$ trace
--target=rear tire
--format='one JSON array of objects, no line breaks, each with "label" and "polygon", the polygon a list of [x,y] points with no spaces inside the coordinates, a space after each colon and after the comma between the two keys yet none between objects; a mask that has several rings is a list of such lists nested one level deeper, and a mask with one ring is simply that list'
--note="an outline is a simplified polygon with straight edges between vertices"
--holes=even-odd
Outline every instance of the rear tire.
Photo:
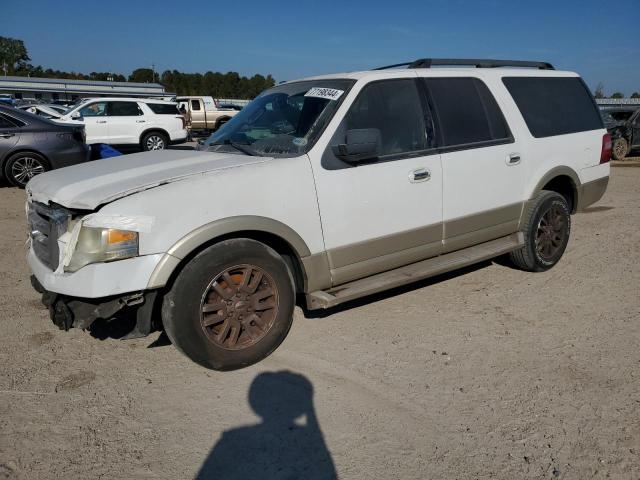
[{"label": "rear tire", "polygon": [[165,330],[172,343],[185,355],[202,366],[216,370],[232,370],[242,368],[258,362],[273,352],[285,338],[292,324],[295,299],[294,281],[291,272],[280,255],[268,246],[250,239],[230,239],[211,246],[196,255],[180,272],[163,300],[162,315]]},{"label": "rear tire", "polygon": [[524,246],[510,253],[510,260],[517,267],[526,271],[539,272],[548,270],[558,263],[566,248],[570,236],[571,220],[569,207],[565,198],[556,192],[548,191],[541,191],[534,199],[529,202],[523,215]]},{"label": "rear tire", "polygon": [[34,152],[20,152],[11,156],[6,162],[4,168],[4,176],[11,185],[16,186],[20,188],[24,188],[30,179],[37,175],[45,172],[51,170],[49,162],[41,155]]},{"label": "rear tire", "polygon": [[141,143],[141,148],[145,151],[163,150],[167,148],[168,144],[168,139],[166,135],[160,132],[149,132],[142,137]]},{"label": "rear tire", "polygon": [[629,152],[629,147],[628,143],[625,138],[620,137],[615,139],[614,139],[612,147],[612,157],[616,160],[622,160],[626,157]]}]

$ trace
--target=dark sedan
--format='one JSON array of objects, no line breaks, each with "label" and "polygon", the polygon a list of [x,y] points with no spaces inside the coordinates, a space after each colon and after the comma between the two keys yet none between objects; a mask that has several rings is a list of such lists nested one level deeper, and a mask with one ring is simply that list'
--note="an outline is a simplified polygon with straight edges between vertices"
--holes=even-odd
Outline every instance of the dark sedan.
[{"label": "dark sedan", "polygon": [[59,124],[39,116],[10,107],[0,106],[0,175],[13,185],[23,188],[32,177],[51,169],[64,167],[80,163],[89,160],[90,150],[85,141],[84,126],[78,125],[71,126]]}]

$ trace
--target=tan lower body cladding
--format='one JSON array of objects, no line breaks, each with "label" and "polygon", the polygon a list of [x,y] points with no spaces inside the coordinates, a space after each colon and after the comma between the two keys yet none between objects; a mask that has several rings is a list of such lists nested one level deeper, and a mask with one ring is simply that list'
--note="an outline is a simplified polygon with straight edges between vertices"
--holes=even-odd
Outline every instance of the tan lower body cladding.
[{"label": "tan lower body cladding", "polygon": [[323,289],[414,263],[423,260],[485,242],[517,232],[524,203],[518,203],[496,209],[420,228],[365,241],[329,250],[325,253],[313,255],[303,259],[308,281],[307,291]]}]

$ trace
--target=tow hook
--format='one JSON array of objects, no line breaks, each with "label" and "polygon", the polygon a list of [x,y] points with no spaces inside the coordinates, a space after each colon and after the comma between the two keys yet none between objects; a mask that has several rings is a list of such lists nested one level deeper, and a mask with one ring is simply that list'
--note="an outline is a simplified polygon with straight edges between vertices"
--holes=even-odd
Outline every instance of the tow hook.
[{"label": "tow hook", "polygon": [[59,329],[67,331],[71,328],[74,318],[73,314],[67,305],[64,300],[59,298],[59,299],[53,301],[49,308],[52,321]]}]

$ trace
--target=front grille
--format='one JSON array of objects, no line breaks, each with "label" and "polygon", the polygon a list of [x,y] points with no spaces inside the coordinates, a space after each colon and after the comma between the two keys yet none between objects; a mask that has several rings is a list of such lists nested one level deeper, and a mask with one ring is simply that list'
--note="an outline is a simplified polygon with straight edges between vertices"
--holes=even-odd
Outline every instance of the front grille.
[{"label": "front grille", "polygon": [[71,212],[61,207],[54,206],[52,207],[36,202],[29,203],[28,216],[28,221],[32,248],[37,258],[52,270],[56,270],[59,263],[59,255],[58,238],[67,231],[68,223],[71,217]]}]

